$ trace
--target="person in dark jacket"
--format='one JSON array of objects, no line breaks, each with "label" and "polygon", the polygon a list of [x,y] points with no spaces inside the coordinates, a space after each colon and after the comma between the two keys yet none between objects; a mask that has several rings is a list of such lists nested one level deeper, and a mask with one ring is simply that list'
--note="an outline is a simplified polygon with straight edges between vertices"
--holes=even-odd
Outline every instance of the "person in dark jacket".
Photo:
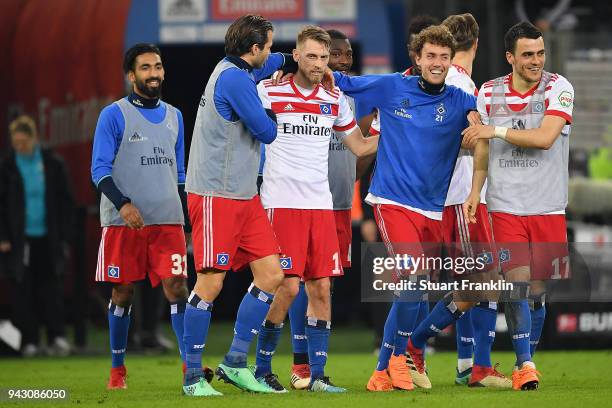
[{"label": "person in dark jacket", "polygon": [[52,151],[41,146],[38,140],[36,126],[33,118],[23,115],[12,121],[9,128],[12,148],[0,161],[0,257],[4,275],[10,278],[13,315],[13,321],[22,333],[22,352],[24,356],[33,356],[39,352],[39,321],[44,323],[50,352],[59,355],[67,355],[71,349],[65,338],[63,288],[67,252],[73,225],[74,201],[64,164]]}]

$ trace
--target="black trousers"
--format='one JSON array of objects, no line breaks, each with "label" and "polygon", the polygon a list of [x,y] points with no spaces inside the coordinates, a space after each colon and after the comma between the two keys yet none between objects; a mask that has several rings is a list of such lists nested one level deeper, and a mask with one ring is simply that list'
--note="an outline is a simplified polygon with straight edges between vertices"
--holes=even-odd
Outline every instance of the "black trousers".
[{"label": "black trousers", "polygon": [[64,285],[63,275],[57,276],[50,261],[53,257],[49,253],[48,241],[46,237],[27,237],[24,260],[26,266],[23,278],[15,283],[12,291],[13,321],[22,333],[22,344],[39,344],[40,326],[45,326],[47,339],[50,345],[57,336],[65,336]]}]

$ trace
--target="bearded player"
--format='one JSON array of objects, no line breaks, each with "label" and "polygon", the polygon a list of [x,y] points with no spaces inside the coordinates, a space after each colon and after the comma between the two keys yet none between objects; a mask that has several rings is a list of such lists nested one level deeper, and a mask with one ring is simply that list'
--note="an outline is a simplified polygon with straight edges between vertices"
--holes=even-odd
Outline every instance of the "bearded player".
[{"label": "bearded player", "polygon": [[[356,166],[357,158],[342,142],[341,138],[334,133],[329,144],[328,177],[333,202],[334,216],[335,220],[342,266],[345,272],[351,265],[351,244],[352,240],[351,211],[356,173]],[[308,362],[307,343],[305,333],[307,298],[303,282],[301,282],[299,292],[288,311],[291,329],[293,353],[293,361],[291,377],[291,386],[296,389],[306,389],[310,381],[310,370]],[[333,70],[348,73],[353,65],[353,52],[350,41],[344,33],[333,29],[327,31],[331,38],[330,54],[328,66]],[[349,98],[349,102],[352,107],[352,99]]]},{"label": "bearded player", "polygon": [[265,81],[257,87],[264,107],[273,110],[278,119],[278,135],[274,143],[267,146],[261,197],[282,250],[281,265],[285,273],[285,279],[279,288],[259,335],[256,376],[259,380],[278,392],[286,392],[272,372],[271,361],[279,339],[282,325],[291,304],[299,291],[300,280],[304,280],[308,299],[305,330],[310,371],[309,391],[319,392],[346,392],[344,388],[334,386],[324,373],[331,327],[331,311],[330,292],[331,278],[342,276],[343,272],[334,217],[332,196],[328,180],[328,153],[332,135],[339,137],[352,153],[358,156],[370,155],[376,151],[378,138],[364,139],[357,125],[346,98],[337,88],[327,92],[320,84],[329,60],[331,40],[329,34],[319,27],[306,26],[298,35],[294,58],[298,64],[298,71],[295,76],[276,85],[271,81]]}]

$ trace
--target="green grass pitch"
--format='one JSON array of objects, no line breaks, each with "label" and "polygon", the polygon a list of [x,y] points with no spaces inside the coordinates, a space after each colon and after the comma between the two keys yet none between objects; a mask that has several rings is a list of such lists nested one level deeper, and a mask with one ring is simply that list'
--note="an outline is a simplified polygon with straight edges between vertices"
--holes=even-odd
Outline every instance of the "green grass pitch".
[{"label": "green grass pitch", "polygon": [[[9,403],[3,401],[1,405],[63,407],[123,407],[127,408],[154,407],[277,407],[356,407],[403,406],[414,403],[422,407],[493,407],[518,406],[534,408],[553,407],[595,408],[612,406],[612,351],[538,352],[535,361],[542,374],[539,391],[517,392],[510,390],[471,389],[453,384],[456,354],[451,352],[439,352],[428,357],[428,366],[433,386],[432,390],[417,390],[410,392],[370,393],[365,391],[365,385],[375,365],[376,359],[372,353],[346,353],[346,344],[353,344],[357,350],[361,350],[372,341],[370,332],[344,330],[332,343],[326,372],[336,384],[348,388],[349,392],[343,395],[327,395],[296,391],[281,395],[255,395],[242,392],[215,379],[213,385],[226,395],[216,398],[188,398],[181,395],[181,373],[178,358],[170,355],[156,356],[128,355],[126,359],[128,370],[128,390],[108,391],[105,388],[110,362],[108,357],[73,357],[65,359],[42,358],[29,360],[15,359],[0,360],[0,388],[64,388],[70,392],[69,401]],[[282,383],[288,387],[291,361],[287,331],[273,363]],[[205,355],[204,363],[213,366],[221,360],[228,336],[218,336],[211,339],[210,352]],[[500,362],[502,372],[509,374],[514,354],[507,352],[494,352],[493,360]],[[223,326],[223,332],[232,328]]]}]

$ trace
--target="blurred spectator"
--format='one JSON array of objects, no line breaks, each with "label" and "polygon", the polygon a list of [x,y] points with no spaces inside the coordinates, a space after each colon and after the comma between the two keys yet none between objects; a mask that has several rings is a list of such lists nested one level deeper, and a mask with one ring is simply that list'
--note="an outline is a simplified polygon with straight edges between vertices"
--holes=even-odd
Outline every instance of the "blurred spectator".
[{"label": "blurred spectator", "polygon": [[46,329],[48,352],[57,355],[68,355],[71,348],[65,337],[63,291],[64,275],[69,238],[72,232],[72,220],[74,204],[69,182],[63,162],[49,149],[42,147],[39,142],[35,122],[29,116],[20,116],[11,123],[9,128],[12,148],[0,161],[0,255],[4,258],[5,273],[11,282],[11,301],[13,321],[22,333],[22,352],[24,356],[33,356],[39,353],[39,316]]}]

